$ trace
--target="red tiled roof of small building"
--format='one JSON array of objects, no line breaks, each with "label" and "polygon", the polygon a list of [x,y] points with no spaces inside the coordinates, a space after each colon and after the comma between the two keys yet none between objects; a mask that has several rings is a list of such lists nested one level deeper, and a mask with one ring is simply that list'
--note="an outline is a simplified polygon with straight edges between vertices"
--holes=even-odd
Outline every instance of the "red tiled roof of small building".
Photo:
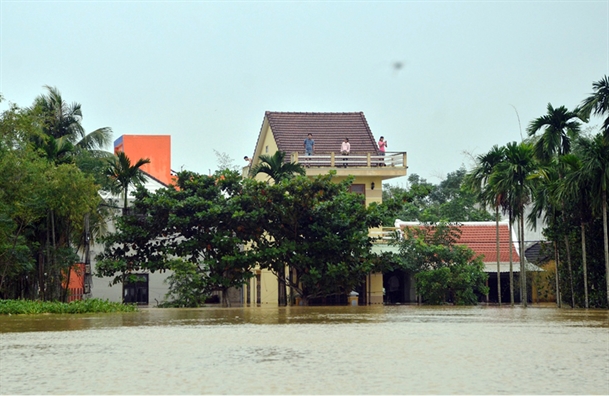
[{"label": "red tiled roof of small building", "polygon": [[[471,249],[479,256],[484,256],[483,262],[497,262],[496,226],[493,222],[487,225],[473,224],[465,224],[459,227],[462,232],[458,243],[466,245]],[[504,223],[499,223],[499,246],[500,262],[509,262],[510,258],[510,246],[509,229],[508,225]],[[512,261],[519,262],[519,255],[512,243]]]},{"label": "red tiled roof of small building", "polygon": [[[461,235],[457,243],[467,246],[475,252],[476,256],[483,256],[483,262],[488,263],[497,263],[496,222],[463,222],[458,225]],[[499,251],[500,255],[499,262],[506,263],[510,261],[510,245],[509,228],[507,222],[499,222]],[[519,257],[517,249],[514,244],[517,242],[513,237],[511,248],[512,252],[512,261],[515,263],[519,262]],[[402,228],[409,226],[417,226],[422,227],[425,225],[412,222],[403,223],[399,226]]]},{"label": "red tiled roof of small building", "polygon": [[304,153],[303,143],[309,133],[313,135],[315,142],[315,154],[328,154],[332,152],[339,153],[342,143],[345,138],[349,139],[352,154],[364,154],[369,153],[378,154],[378,148],[374,137],[364,116],[363,112],[335,113],[280,112],[267,111],[265,115],[268,120],[279,150],[286,152],[287,159],[292,152]]}]

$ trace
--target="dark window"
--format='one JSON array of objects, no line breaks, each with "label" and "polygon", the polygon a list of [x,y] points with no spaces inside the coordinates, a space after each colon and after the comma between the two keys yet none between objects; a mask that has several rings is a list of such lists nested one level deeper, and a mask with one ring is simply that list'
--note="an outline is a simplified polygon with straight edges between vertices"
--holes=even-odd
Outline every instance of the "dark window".
[{"label": "dark window", "polygon": [[123,284],[123,303],[135,303],[141,305],[149,305],[149,274],[134,274],[129,281]]},{"label": "dark window", "polygon": [[350,187],[349,192],[366,195],[365,194],[365,184],[352,184]]},{"label": "dark window", "polygon": [[262,274],[258,273],[256,275],[256,302],[257,304],[261,304],[261,275]]}]

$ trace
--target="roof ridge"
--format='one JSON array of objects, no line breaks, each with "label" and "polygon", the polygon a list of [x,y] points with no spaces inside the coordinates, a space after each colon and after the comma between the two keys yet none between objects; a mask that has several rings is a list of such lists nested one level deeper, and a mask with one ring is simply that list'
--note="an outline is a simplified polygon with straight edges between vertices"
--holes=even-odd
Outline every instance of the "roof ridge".
[{"label": "roof ridge", "polygon": [[270,111],[266,110],[265,114],[300,114],[321,115],[325,114],[332,115],[338,115],[342,114],[347,115],[353,115],[357,114],[359,115],[363,115],[363,111],[343,112],[313,112],[291,111]]}]

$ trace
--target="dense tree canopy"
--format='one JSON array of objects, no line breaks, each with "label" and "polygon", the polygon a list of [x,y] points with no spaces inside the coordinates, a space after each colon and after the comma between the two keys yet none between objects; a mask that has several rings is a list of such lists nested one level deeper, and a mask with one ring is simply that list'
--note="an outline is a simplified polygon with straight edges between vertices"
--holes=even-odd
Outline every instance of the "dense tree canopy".
[{"label": "dense tree canopy", "polygon": [[[77,167],[79,155],[85,153],[85,149],[75,150],[73,144],[62,139],[64,135],[51,136],[52,119],[57,114],[41,110],[36,103],[32,108],[24,109],[12,105],[0,116],[0,298],[18,298],[58,299],[67,297],[62,285],[66,271],[77,261],[76,251],[81,238],[84,217],[95,212],[100,201],[95,177]],[[78,117],[70,123],[73,127],[81,121]]]},{"label": "dense tree canopy", "polygon": [[383,193],[383,202],[389,209],[383,220],[384,226],[392,226],[396,218],[405,221],[435,222],[444,221],[448,222],[471,221],[487,221],[494,218],[479,203],[475,194],[464,188],[463,181],[467,171],[462,168],[454,172],[447,174],[446,179],[435,186],[416,174],[411,174],[408,178],[409,185],[407,189],[386,184]]}]

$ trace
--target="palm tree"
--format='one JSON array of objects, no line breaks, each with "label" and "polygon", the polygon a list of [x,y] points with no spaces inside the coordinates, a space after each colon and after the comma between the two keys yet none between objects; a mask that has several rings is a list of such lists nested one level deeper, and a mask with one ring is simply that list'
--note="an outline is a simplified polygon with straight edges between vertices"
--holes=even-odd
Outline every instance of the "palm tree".
[{"label": "palm tree", "polygon": [[579,110],[569,111],[566,107],[562,106],[554,109],[550,103],[547,106],[548,113],[532,121],[529,126],[527,131],[529,136],[533,136],[538,132],[544,130],[535,143],[535,155],[541,161],[547,161],[555,155],[561,156],[570,152],[572,139],[578,136],[580,132],[580,119]]},{"label": "palm tree", "polygon": [[107,127],[98,129],[87,134],[81,124],[82,118],[81,104],[77,103],[67,104],[56,87],[44,86],[49,91],[47,95],[41,95],[35,99],[33,108],[38,110],[43,117],[43,130],[48,136],[52,136],[56,139],[66,136],[71,143],[80,148],[87,150],[101,149],[111,143],[112,131]]},{"label": "palm tree", "polygon": [[519,144],[515,142],[505,145],[505,160],[496,166],[496,171],[491,174],[490,183],[498,191],[509,191],[510,205],[515,209],[515,213],[520,222],[519,238],[519,245],[521,289],[522,304],[526,307],[527,303],[526,272],[524,254],[524,206],[530,202],[534,185],[534,179],[531,177],[536,170],[537,166],[534,155],[534,148],[532,144],[524,142]]},{"label": "palm tree", "polygon": [[[559,208],[562,207],[557,196],[556,192],[560,184],[558,159],[554,158],[553,160],[540,166],[533,177],[539,181],[535,186],[533,193],[532,210],[528,217],[528,221],[535,229],[537,226],[537,222],[543,215],[543,219],[546,224],[556,224],[558,218],[561,214]],[[554,240],[555,266],[555,292],[557,307],[561,307],[560,279],[559,266],[558,235],[554,233],[556,236]]]},{"label": "palm tree", "polygon": [[[572,154],[563,156],[562,160],[569,169],[558,190],[559,199],[572,203],[574,214],[579,218],[580,224],[582,251],[582,260],[584,283],[584,301],[585,309],[589,307],[587,272],[586,241],[586,236],[585,227],[591,216],[590,210],[591,208],[590,196],[587,187],[589,182],[586,175],[581,172],[581,162],[580,158]],[[585,138],[581,138],[576,142],[577,146],[582,144],[582,140],[586,140]],[[572,291],[572,305],[574,305],[574,296]],[[573,290],[573,284],[571,280],[571,286]]]},{"label": "palm tree", "polygon": [[489,205],[495,208],[496,230],[497,271],[497,284],[498,302],[501,306],[501,290],[500,267],[499,221],[499,208],[503,194],[495,190],[489,183],[489,179],[498,164],[502,162],[505,158],[505,148],[494,145],[488,153],[478,156],[476,160],[476,167],[465,177],[464,181],[466,188],[476,195],[480,203],[485,206]]},{"label": "palm tree", "polygon": [[150,163],[149,158],[139,159],[136,163],[132,165],[130,160],[124,152],[119,152],[110,160],[105,172],[106,176],[110,178],[113,185],[111,191],[116,192],[121,191],[124,195],[124,210],[126,210],[128,205],[128,189],[129,185],[139,185],[143,183],[147,180],[147,176],[139,169],[144,165]]},{"label": "palm tree", "polygon": [[594,93],[590,94],[590,96],[583,101],[581,105],[581,113],[585,120],[589,118],[590,114],[599,115],[606,115],[602,128],[605,139],[609,140],[609,79],[606,75],[600,80],[593,83],[593,87]]},{"label": "palm tree", "polygon": [[302,165],[291,162],[285,162],[285,152],[277,151],[272,156],[266,155],[259,155],[259,163],[251,169],[251,177],[254,177],[258,174],[266,174],[276,182],[293,177],[294,174],[306,175],[306,172]]},{"label": "palm tree", "polygon": [[[303,166],[297,163],[289,162],[285,162],[285,152],[281,151],[276,151],[272,156],[266,155],[260,155],[258,164],[253,167],[250,171],[251,177],[255,177],[258,174],[266,174],[276,183],[282,180],[292,178],[295,174],[306,175],[306,172]],[[278,276],[279,304],[282,305],[287,305],[287,292],[285,276]],[[288,268],[288,273],[291,274],[292,272],[290,268]]]},{"label": "palm tree", "polygon": [[[528,128],[528,132],[529,136],[533,136],[538,132],[543,130],[543,132],[537,139],[535,143],[535,156],[542,162],[549,162],[552,158],[561,157],[571,152],[572,141],[578,137],[580,133],[580,128],[581,112],[577,108],[573,111],[569,111],[564,105],[554,109],[550,103],[546,106],[548,111],[546,115],[539,117],[531,122]],[[573,278],[570,251],[570,243],[566,233],[564,237],[565,246],[567,251],[567,260],[571,286],[572,306],[574,306],[574,299]],[[562,207],[563,224],[567,224],[565,210],[565,203],[563,200]],[[562,179],[564,174],[563,167],[559,165],[559,179]]]},{"label": "palm tree", "polygon": [[587,185],[592,197],[593,209],[602,213],[603,221],[604,245],[608,307],[609,309],[609,242],[607,220],[607,190],[609,186],[609,141],[605,139],[604,134],[598,134],[590,140],[583,139],[579,142],[581,149],[581,174],[583,179],[587,181]]}]

